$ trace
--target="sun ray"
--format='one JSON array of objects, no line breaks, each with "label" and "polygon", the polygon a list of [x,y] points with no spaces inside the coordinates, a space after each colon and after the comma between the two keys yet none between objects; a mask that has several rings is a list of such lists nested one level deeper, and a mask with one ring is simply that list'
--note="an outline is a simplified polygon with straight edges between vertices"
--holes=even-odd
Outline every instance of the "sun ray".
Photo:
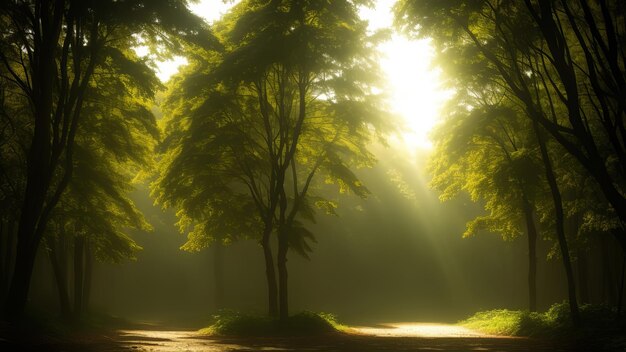
[{"label": "sun ray", "polygon": [[[429,40],[411,40],[395,32],[388,41],[380,44],[379,49],[382,54],[380,65],[387,82],[384,86],[388,87],[389,105],[393,113],[402,117],[404,121],[403,132],[391,140],[391,144],[397,144],[406,150],[409,155],[413,155],[417,149],[430,149],[432,145],[429,139],[429,133],[437,121],[441,106],[452,95],[441,84],[438,70],[433,67],[432,62],[434,53]],[[396,0],[377,0],[373,8],[360,8],[360,16],[369,21],[369,27],[371,31],[393,27],[393,19],[392,8]],[[218,19],[231,7],[239,1],[205,0],[190,4],[191,10],[210,23]],[[176,73],[180,65],[186,64],[184,58],[174,56],[173,60],[158,63],[159,77],[162,81],[167,81],[172,74]]]},{"label": "sun ray", "polygon": [[[428,136],[430,131],[437,122],[440,108],[452,94],[441,86],[439,72],[432,64],[434,53],[429,40],[411,40],[395,32],[388,41],[381,44],[378,48],[383,55],[380,64],[387,81],[389,104],[393,112],[403,117],[405,125],[403,133],[395,139],[411,153],[418,149],[429,149],[432,145]],[[374,8],[363,8],[360,12],[361,16],[369,21],[371,31],[384,28],[392,28],[393,21],[392,8],[395,0],[378,0]]]}]

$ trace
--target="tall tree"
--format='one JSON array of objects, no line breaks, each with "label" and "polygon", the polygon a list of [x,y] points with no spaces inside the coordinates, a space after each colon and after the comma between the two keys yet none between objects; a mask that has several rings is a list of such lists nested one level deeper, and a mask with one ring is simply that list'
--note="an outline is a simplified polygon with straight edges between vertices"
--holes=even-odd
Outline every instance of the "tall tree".
[{"label": "tall tree", "polygon": [[129,48],[137,44],[137,37],[131,34],[143,34],[148,38],[168,39],[168,33],[184,38],[205,32],[201,20],[188,11],[184,1],[145,1],[13,0],[0,3],[0,17],[6,25],[2,29],[0,59],[4,67],[2,79],[15,87],[27,98],[32,129],[30,140],[26,142],[27,151],[24,193],[20,200],[15,267],[5,309],[10,319],[18,319],[23,312],[29,287],[35,256],[51,214],[72,178],[74,166],[74,147],[86,95],[96,67],[112,56],[119,56],[122,48]]},{"label": "tall tree", "polygon": [[[587,170],[596,181],[604,196],[611,205],[622,223],[626,223],[626,199],[623,195],[625,162],[624,153],[624,94],[625,70],[618,63],[625,58],[623,21],[625,7],[622,1],[526,1],[522,2],[481,0],[469,2],[400,1],[396,8],[398,21],[409,31],[414,31],[419,24],[419,35],[433,37],[439,48],[462,48],[480,53],[502,80],[502,84],[526,111],[526,116],[537,123]],[[626,249],[626,235],[615,233],[616,238]]]},{"label": "tall tree", "polygon": [[131,183],[138,173],[152,164],[152,154],[158,134],[155,118],[150,110],[156,89],[161,86],[153,71],[134,52],[130,47],[120,55],[110,58],[95,70],[90,87],[87,92],[83,112],[83,121],[77,132],[74,156],[74,175],[51,216],[51,221],[55,226],[48,230],[46,240],[58,288],[63,316],[70,318],[67,266],[67,249],[73,249],[74,296],[73,317],[79,320],[88,305],[92,263],[95,257],[116,262],[126,258],[134,258],[135,252],[140,248],[126,233],[132,229],[149,229],[149,226],[128,196],[133,189]]},{"label": "tall tree", "polygon": [[[435,148],[430,164],[433,175],[431,185],[442,192],[439,199],[446,200],[456,196],[462,191],[466,191],[474,201],[484,202],[488,214],[479,216],[468,223],[464,237],[474,235],[481,230],[499,233],[505,239],[513,239],[526,232],[528,244],[528,276],[529,310],[534,312],[537,308],[536,287],[536,245],[538,234],[535,218],[537,200],[544,187],[540,173],[541,167],[540,157],[534,145],[534,138],[514,107],[503,105],[503,98],[496,93],[487,91],[478,91],[485,88],[484,82],[476,85],[471,82],[468,90],[459,91],[443,123],[439,125],[434,136]],[[473,108],[469,109],[464,105],[457,104],[460,99]]]},{"label": "tall tree", "polygon": [[[200,58],[201,64],[189,72],[184,80],[188,93],[180,95],[197,104],[182,122],[176,122],[184,133],[177,132],[188,142],[172,150],[172,166],[188,158],[205,164],[197,173],[221,172],[219,184],[246,196],[257,209],[256,216],[262,224],[260,242],[264,250],[269,300],[269,314],[286,318],[288,314],[287,255],[289,248],[299,248],[304,254],[308,246],[305,239],[312,235],[299,220],[310,218],[315,205],[333,208],[330,202],[311,198],[309,192],[319,172],[326,174],[329,181],[339,184],[342,191],[350,190],[363,197],[368,192],[350,169],[354,164],[370,165],[374,158],[367,150],[368,143],[385,123],[372,87],[377,78],[372,42],[377,39],[366,34],[366,23],[359,19],[357,10],[363,1],[335,1],[330,3],[314,1],[242,1],[215,27],[223,41],[225,50],[216,56]],[[270,239],[275,230],[277,234],[278,248],[277,262],[278,281],[276,277]],[[228,153],[218,158],[208,157],[198,160],[212,144],[212,153]],[[188,153],[194,148],[202,148],[201,153]],[[197,129],[202,124],[209,128]]]}]

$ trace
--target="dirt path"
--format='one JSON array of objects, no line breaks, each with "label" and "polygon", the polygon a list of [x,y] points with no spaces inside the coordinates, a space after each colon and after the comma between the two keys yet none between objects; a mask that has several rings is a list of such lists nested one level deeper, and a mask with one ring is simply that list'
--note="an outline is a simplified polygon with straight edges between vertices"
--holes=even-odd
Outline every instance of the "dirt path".
[{"label": "dirt path", "polygon": [[457,325],[434,323],[388,323],[375,326],[356,326],[350,328],[350,332],[358,334],[385,337],[415,337],[438,338],[475,338],[479,337],[483,338],[490,337],[496,338],[498,336],[493,336],[489,335]]},{"label": "dirt path", "polygon": [[352,327],[350,334],[340,334],[315,337],[264,338],[260,337],[207,337],[198,335],[193,331],[119,330],[119,345],[114,347],[127,351],[186,352],[265,351],[369,351],[494,351],[508,352],[535,351],[588,351],[589,347],[569,345],[542,340],[488,336],[465,328],[453,325],[416,323],[395,323],[368,327]]}]

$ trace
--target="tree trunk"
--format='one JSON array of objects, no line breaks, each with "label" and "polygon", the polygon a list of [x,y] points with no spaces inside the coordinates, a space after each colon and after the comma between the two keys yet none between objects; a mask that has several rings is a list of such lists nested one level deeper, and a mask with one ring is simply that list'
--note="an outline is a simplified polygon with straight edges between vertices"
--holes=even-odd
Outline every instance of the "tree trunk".
[{"label": "tree trunk", "polygon": [[213,262],[214,284],[214,301],[215,309],[218,310],[224,308],[224,286],[223,263],[223,246],[221,242],[217,241],[213,246]]},{"label": "tree trunk", "polygon": [[278,231],[278,246],[277,261],[279,285],[279,317],[281,321],[286,321],[289,315],[288,310],[288,277],[287,264],[288,242],[288,233],[286,225],[287,197],[283,184],[279,182],[279,208]]},{"label": "tree trunk", "polygon": [[74,313],[74,317],[77,321],[82,317],[83,307],[84,269],[84,246],[85,240],[82,235],[75,236],[74,245]]},{"label": "tree trunk", "polygon": [[50,251],[48,252],[57,288],[59,299],[61,314],[63,319],[69,319],[71,315],[71,311],[69,299],[68,284],[67,271],[67,267],[62,263],[66,262],[59,257],[65,255],[59,250],[58,241],[52,238],[49,242]]},{"label": "tree trunk", "polygon": [[532,207],[528,201],[524,199],[523,208],[527,232],[528,242],[528,277],[529,311],[534,312],[537,310],[537,300],[536,277],[537,270],[536,261],[537,263],[536,253],[537,231],[534,220]]},{"label": "tree trunk", "polygon": [[41,2],[39,27],[35,34],[33,57],[30,61],[32,86],[31,95],[34,121],[33,134],[27,157],[26,183],[20,215],[17,236],[17,245],[15,267],[6,305],[6,313],[9,319],[15,321],[22,317],[27,299],[36,255],[47,220],[41,218],[49,185],[51,147],[51,119],[54,91],[54,79],[56,75],[56,50],[58,46],[62,24],[63,8],[54,6],[51,2]]},{"label": "tree trunk", "polygon": [[264,255],[268,293],[268,313],[270,317],[278,317],[278,290],[275,270],[273,256],[270,243],[270,237],[272,230],[272,224],[270,223],[265,225],[265,228],[262,236],[261,243]]},{"label": "tree trunk", "polygon": [[279,230],[278,249],[278,254],[277,259],[279,278],[279,318],[284,321],[288,318],[288,282],[287,259],[288,246],[287,233],[284,228]]},{"label": "tree trunk", "polygon": [[8,268],[6,268],[6,264],[5,257],[8,252],[7,248],[9,232],[6,228],[4,219],[0,219],[0,298],[3,299],[6,291],[6,279],[8,275]]},{"label": "tree trunk", "polygon": [[37,250],[32,248],[37,246],[26,244],[25,241],[18,241],[16,252],[15,266],[5,307],[7,318],[13,322],[20,320],[23,314],[28,296],[29,288]]},{"label": "tree trunk", "polygon": [[545,168],[546,176],[552,196],[555,210],[556,230],[563,263],[566,275],[568,288],[568,295],[570,310],[572,321],[576,326],[580,325],[580,321],[578,305],[576,295],[576,287],[571,262],[569,250],[565,233],[564,214],[561,196],[544,139],[537,122],[533,120],[533,125],[541,151],[542,159]]},{"label": "tree trunk", "polygon": [[4,304],[7,297],[10,285],[14,259],[14,255],[15,219],[8,219],[3,227],[4,232],[3,243],[0,261],[2,262],[2,280],[0,290],[0,307],[4,308],[3,304]]}]

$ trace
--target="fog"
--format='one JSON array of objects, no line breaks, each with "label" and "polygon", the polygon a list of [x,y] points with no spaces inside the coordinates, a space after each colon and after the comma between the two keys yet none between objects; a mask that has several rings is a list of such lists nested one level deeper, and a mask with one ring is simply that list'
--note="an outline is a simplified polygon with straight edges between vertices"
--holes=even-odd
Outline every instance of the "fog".
[{"label": "fog", "polygon": [[[289,252],[289,282],[290,310],[294,312],[304,310],[332,312],[342,321],[356,324],[389,321],[418,321],[455,322],[479,310],[500,308],[523,309],[527,308],[527,256],[525,235],[512,241],[503,241],[498,234],[485,233],[469,238],[462,238],[466,222],[481,213],[481,204],[472,203],[468,198],[440,203],[436,192],[428,188],[429,175],[426,170],[427,151],[420,152],[412,159],[399,149],[380,147],[377,151],[379,162],[373,169],[359,169],[358,173],[372,194],[365,200],[348,195],[338,196],[338,216],[319,214],[317,223],[309,226],[318,239],[308,261],[293,252]],[[140,184],[133,197],[154,228],[154,232],[135,232],[132,237],[143,247],[136,261],[117,264],[98,263],[95,268],[91,303],[92,310],[124,318],[166,324],[203,324],[217,311],[214,296],[212,249],[191,253],[178,249],[187,238],[178,232],[175,215],[153,205],[146,186]],[[261,247],[253,240],[244,240],[224,248],[224,309],[266,312],[266,287]],[[538,241],[538,308],[542,310],[567,297],[560,259],[545,260],[552,242]],[[32,299],[57,305],[50,270],[41,257]]]}]

